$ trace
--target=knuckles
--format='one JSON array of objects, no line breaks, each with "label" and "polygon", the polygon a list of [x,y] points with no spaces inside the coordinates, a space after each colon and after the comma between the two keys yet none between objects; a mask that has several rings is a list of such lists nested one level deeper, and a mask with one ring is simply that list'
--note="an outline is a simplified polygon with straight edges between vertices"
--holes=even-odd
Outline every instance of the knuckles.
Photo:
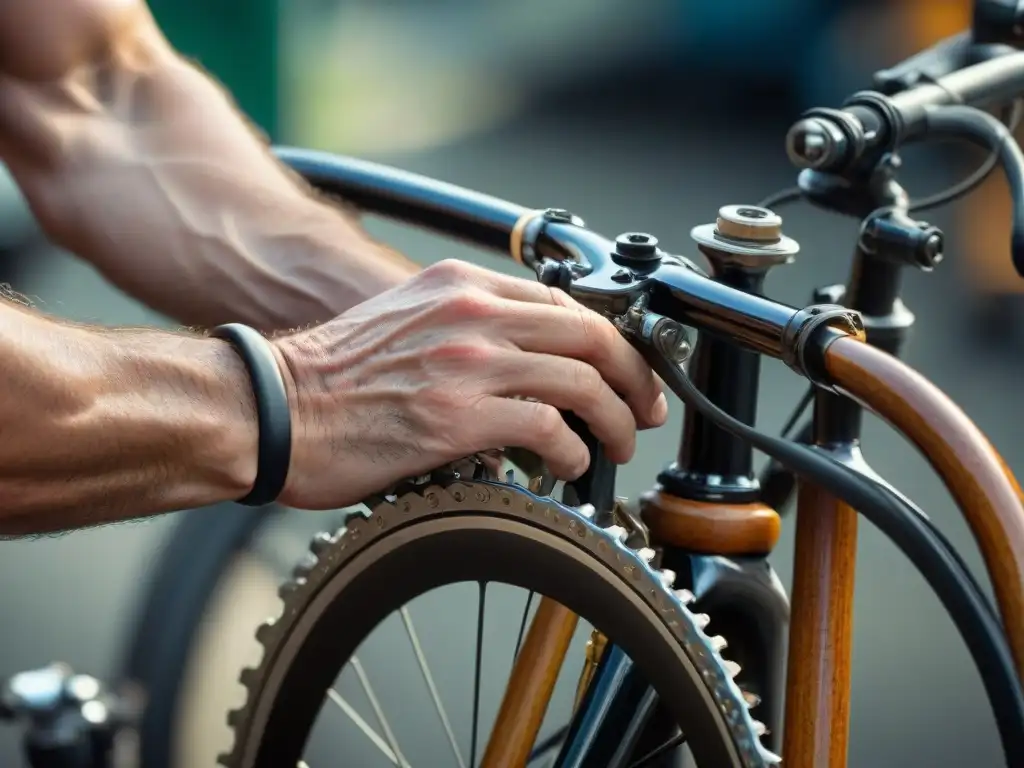
[{"label": "knuckles", "polygon": [[419,278],[423,280],[436,281],[448,285],[461,285],[470,280],[479,268],[467,262],[456,259],[445,259],[427,267],[419,273]]},{"label": "knuckles", "polygon": [[479,322],[492,318],[499,312],[495,297],[481,290],[465,289],[452,292],[446,296],[441,305],[441,311],[446,319],[458,321]]},{"label": "knuckles", "polygon": [[463,405],[463,400],[460,396],[457,389],[447,386],[443,382],[422,388],[417,394],[416,406],[424,414],[426,423],[433,422],[434,431],[446,429],[446,425],[451,423],[450,419],[454,412]]},{"label": "knuckles", "polygon": [[536,436],[538,444],[542,445],[554,443],[561,435],[563,430],[567,429],[565,423],[557,409],[547,404],[537,402],[532,404],[533,411],[528,420],[529,428]]}]

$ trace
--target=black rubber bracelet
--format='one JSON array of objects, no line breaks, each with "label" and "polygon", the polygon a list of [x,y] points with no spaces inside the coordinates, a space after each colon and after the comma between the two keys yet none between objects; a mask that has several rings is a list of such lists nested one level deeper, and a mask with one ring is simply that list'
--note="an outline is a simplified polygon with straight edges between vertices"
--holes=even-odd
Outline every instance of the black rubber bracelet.
[{"label": "black rubber bracelet", "polygon": [[256,330],[243,324],[233,323],[219,326],[210,331],[210,336],[228,341],[242,358],[249,372],[256,405],[259,432],[257,473],[252,490],[236,503],[248,506],[261,506],[274,502],[283,490],[289,470],[291,453],[291,414],[283,377],[268,340]]}]

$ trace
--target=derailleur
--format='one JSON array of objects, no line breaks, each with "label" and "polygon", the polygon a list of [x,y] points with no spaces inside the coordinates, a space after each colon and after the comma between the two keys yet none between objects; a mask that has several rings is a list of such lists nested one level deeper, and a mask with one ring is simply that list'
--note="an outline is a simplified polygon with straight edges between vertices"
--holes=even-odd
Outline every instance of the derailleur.
[{"label": "derailleur", "polygon": [[96,678],[76,673],[65,664],[55,663],[43,668],[19,673],[7,680],[0,692],[0,718],[25,724],[26,730],[23,741],[24,753],[30,768],[124,768],[134,765],[134,728],[141,714],[141,697],[130,692],[118,695],[108,690]]}]

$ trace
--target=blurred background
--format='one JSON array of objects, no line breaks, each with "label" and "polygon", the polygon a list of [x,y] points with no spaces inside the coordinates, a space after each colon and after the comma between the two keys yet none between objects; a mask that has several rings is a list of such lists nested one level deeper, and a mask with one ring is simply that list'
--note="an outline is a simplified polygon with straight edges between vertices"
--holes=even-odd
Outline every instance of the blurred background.
[{"label": "blurred background", "polygon": [[[172,42],[225,82],[246,112],[275,140],[387,162],[529,205],[567,207],[607,234],[630,230],[652,231],[667,248],[692,255],[689,228],[713,220],[720,205],[754,202],[795,180],[782,143],[788,126],[805,107],[838,105],[850,92],[869,86],[871,73],[969,24],[969,3],[961,0],[643,0],[289,0],[152,0],[151,5]],[[861,527],[855,626],[851,766],[1000,765],[1001,756],[991,716],[967,653],[935,598],[889,543],[866,523]],[[947,259],[934,274],[908,274],[906,300],[920,322],[906,356],[965,408],[1018,471],[1024,471],[1024,444],[1018,435],[1021,358],[1014,333],[1002,320],[1016,311],[1019,282],[1010,268],[1007,206],[1001,179],[992,179],[976,196],[930,219],[947,231]],[[114,674],[149,569],[178,519],[172,516],[47,539],[0,543],[0,676],[58,659],[100,676]],[[0,200],[0,276],[54,314],[105,324],[167,323],[103,283],[90,268],[45,244],[9,181]],[[791,304],[807,304],[813,287],[845,279],[857,223],[801,207],[782,210],[787,232],[803,245],[798,261],[769,277],[770,295]],[[981,576],[980,561],[966,527],[921,458],[873,420],[866,427],[867,458],[936,519]],[[635,462],[621,472],[621,494],[634,496],[649,487],[658,468],[673,456],[682,413],[675,405],[670,426],[643,437]],[[500,260],[390,223],[371,222],[372,231],[424,264],[453,255],[507,271]],[[972,158],[932,151],[906,154],[904,185],[915,195],[925,195],[961,177]],[[767,364],[759,425],[777,431],[799,394],[797,382],[784,367]],[[785,584],[790,582],[793,530],[790,525],[773,559]],[[20,765],[15,732],[0,730],[0,765]],[[229,681],[245,660],[221,659]],[[318,526],[314,517],[295,512],[301,529]],[[233,625],[224,619],[215,631],[229,634]]]}]

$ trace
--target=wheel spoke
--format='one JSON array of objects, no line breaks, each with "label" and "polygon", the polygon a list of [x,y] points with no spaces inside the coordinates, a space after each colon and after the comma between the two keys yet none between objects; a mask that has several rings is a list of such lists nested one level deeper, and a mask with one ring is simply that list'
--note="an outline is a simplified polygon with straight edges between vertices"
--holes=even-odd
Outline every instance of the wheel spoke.
[{"label": "wheel spoke", "polygon": [[684,733],[679,734],[663,743],[640,758],[631,765],[630,768],[644,768],[649,765],[657,758],[683,745],[687,741]]},{"label": "wheel spoke", "polygon": [[486,582],[479,582],[478,619],[475,664],[475,677],[471,732],[470,764],[471,768],[475,768],[476,764],[479,714],[481,676],[482,664],[483,632],[484,628],[485,608]]},{"label": "wheel spoke", "polygon": [[536,744],[528,759],[528,765],[538,760],[550,752],[558,748],[562,745],[566,738],[571,726],[567,724],[552,734]]},{"label": "wheel spoke", "polygon": [[435,708],[444,728],[459,767],[465,768],[465,763],[462,756],[449,719],[444,708],[421,645],[415,630],[411,616],[407,608],[403,606],[399,611],[422,674],[434,703]]},{"label": "wheel spoke", "polygon": [[409,768],[409,764],[399,749],[397,740],[384,714],[383,710],[361,663],[354,655],[350,662],[371,705],[388,742],[397,760],[396,764],[403,768]]},{"label": "wheel spoke", "polygon": [[339,707],[344,714],[356,725],[393,765],[397,766],[401,765],[397,756],[387,743],[358,713],[342,696],[333,689],[328,689],[327,694],[328,698]]},{"label": "wheel spoke", "polygon": [[525,633],[529,612],[535,592],[531,590],[528,595],[524,608],[518,635],[513,655],[513,664],[518,655],[522,642]]}]

